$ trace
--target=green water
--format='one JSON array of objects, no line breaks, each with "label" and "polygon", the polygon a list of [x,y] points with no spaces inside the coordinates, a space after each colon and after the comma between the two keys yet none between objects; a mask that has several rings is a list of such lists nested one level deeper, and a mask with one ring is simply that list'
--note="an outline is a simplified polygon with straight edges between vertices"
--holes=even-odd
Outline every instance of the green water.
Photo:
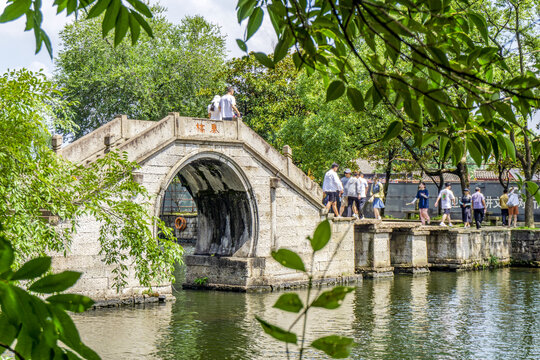
[{"label": "green water", "polygon": [[[540,269],[499,269],[501,270],[458,273],[435,272],[429,275],[416,277],[401,275],[392,279],[364,280],[337,311],[317,309],[310,314],[307,341],[332,333],[354,337],[356,344],[351,359],[540,359]],[[294,315],[276,310],[272,306],[281,293],[250,294],[207,291],[180,291],[175,292],[177,302],[143,307],[96,310],[76,316],[76,321],[85,342],[93,348],[105,359],[282,359],[286,357],[284,346],[264,334],[254,319],[256,314],[271,322],[284,327],[293,320]],[[315,350],[309,350],[305,359],[325,359],[325,355]]]}]

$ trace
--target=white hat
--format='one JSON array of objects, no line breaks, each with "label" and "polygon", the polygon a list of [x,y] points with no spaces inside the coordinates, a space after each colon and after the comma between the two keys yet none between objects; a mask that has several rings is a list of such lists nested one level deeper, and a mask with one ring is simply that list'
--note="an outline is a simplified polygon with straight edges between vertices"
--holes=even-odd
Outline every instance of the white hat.
[{"label": "white hat", "polygon": [[212,101],[212,102],[216,102],[220,101],[221,97],[219,95],[215,95]]}]

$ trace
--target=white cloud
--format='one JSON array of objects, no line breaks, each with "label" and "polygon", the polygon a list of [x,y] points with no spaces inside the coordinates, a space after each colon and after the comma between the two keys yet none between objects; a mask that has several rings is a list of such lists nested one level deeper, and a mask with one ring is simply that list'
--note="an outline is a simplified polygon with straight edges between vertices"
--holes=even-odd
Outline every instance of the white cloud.
[{"label": "white cloud", "polygon": [[[238,25],[235,8],[238,0],[161,0],[160,4],[167,8],[167,18],[174,23],[180,23],[181,19],[187,15],[201,15],[211,22],[220,26],[223,34],[227,35],[227,51],[229,57],[238,57],[244,55],[235,42],[237,38],[242,38],[248,21],[244,21],[243,26]],[[0,24],[0,47],[1,51],[0,62],[0,72],[4,72],[8,69],[15,69],[25,67],[35,69],[41,66],[49,75],[54,67],[45,49],[35,56],[35,41],[33,32],[24,32],[25,19],[20,19],[9,23]],[[72,18],[66,18],[65,12],[56,16],[56,8],[51,6],[51,2],[43,2],[42,9],[44,16],[43,27],[49,36],[56,53],[60,47],[59,33]],[[260,30],[248,42],[249,51],[256,51],[271,52],[276,42],[276,38],[271,23],[266,15]],[[0,0],[0,13],[6,7],[6,0]]]}]

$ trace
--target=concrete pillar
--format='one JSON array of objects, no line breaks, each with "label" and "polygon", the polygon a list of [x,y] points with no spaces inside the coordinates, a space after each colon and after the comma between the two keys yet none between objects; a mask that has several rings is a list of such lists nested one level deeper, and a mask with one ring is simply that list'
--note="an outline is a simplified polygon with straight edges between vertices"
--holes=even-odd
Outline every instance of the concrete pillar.
[{"label": "concrete pillar", "polygon": [[119,114],[115,116],[115,119],[119,118],[121,122],[121,132],[120,134],[123,139],[125,139],[129,138],[128,126],[128,122],[127,115],[126,115]]},{"label": "concrete pillar", "polygon": [[173,117],[174,121],[174,136],[177,137],[182,134],[183,134],[180,130],[180,126],[181,126],[178,112],[169,112],[168,115],[169,116]]},{"label": "concrete pillar", "polygon": [[390,250],[391,264],[394,268],[394,272],[404,272],[416,274],[424,273],[428,273],[427,240],[430,231],[412,228],[394,228],[392,232],[390,244]]},{"label": "concrete pillar", "polygon": [[282,151],[283,155],[287,158],[287,175],[290,175],[290,169],[291,169],[293,165],[292,160],[292,150],[290,146],[288,145],[284,145]]},{"label": "concrete pillar", "polygon": [[394,269],[391,265],[390,252],[390,238],[392,230],[388,228],[380,228],[375,224],[356,224],[354,236],[355,244],[355,266],[356,272],[360,272],[369,277],[393,276]]},{"label": "concrete pillar", "polygon": [[57,134],[52,136],[52,148],[55,153],[57,153],[61,148],[63,143],[63,139],[62,135]]},{"label": "concrete pillar", "polygon": [[270,177],[270,207],[271,229],[271,249],[276,249],[277,229],[277,210],[276,193],[276,189],[278,186],[280,178],[275,177]]},{"label": "concrete pillar", "polygon": [[110,135],[106,135],[104,138],[104,142],[105,148],[104,153],[106,153],[110,152],[110,148],[113,142],[113,136]]}]

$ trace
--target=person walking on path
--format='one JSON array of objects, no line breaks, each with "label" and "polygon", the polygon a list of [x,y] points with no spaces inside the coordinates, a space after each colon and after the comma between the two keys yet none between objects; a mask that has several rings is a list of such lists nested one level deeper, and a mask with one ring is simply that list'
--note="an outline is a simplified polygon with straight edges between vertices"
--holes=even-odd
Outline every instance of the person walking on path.
[{"label": "person walking on path", "polygon": [[221,113],[221,118],[224,120],[233,120],[235,112],[238,118],[240,117],[240,113],[237,108],[235,98],[233,95],[234,91],[233,87],[229,86],[227,88],[227,93],[223,96],[221,98],[219,106],[219,109]]},{"label": "person walking on path", "polygon": [[359,201],[357,205],[359,219],[364,219],[364,216],[363,209],[367,200],[368,189],[369,185],[367,181],[364,177],[363,173],[359,172],[359,176],[358,180],[359,186],[359,193],[358,195]]},{"label": "person walking on path", "polygon": [[381,218],[380,213],[380,209],[381,209],[385,208],[384,201],[384,191],[382,183],[378,177],[379,176],[375,176],[374,180],[374,184],[372,190],[373,208],[375,219],[380,220]]},{"label": "person walking on path", "polygon": [[[339,216],[343,215],[344,210],[348,207],[348,196],[347,185],[349,181],[351,178],[351,170],[347,167],[344,172],[344,175],[340,180],[343,186],[343,192],[341,198],[340,212]],[[352,215],[351,214],[347,214],[344,216],[348,217]]]},{"label": "person walking on path", "polygon": [[215,95],[210,105],[208,105],[208,118],[212,120],[221,120],[221,114],[220,109],[219,111],[221,97],[219,95]]},{"label": "person walking on path", "polygon": [[442,226],[446,226],[445,221],[446,217],[448,220],[448,226],[453,226],[451,222],[450,212],[453,204],[455,206],[455,197],[451,189],[451,183],[445,183],[445,189],[441,190],[439,194],[435,203],[435,207],[437,207],[440,200],[441,204],[441,207],[443,211],[443,215],[441,221],[439,225]]},{"label": "person walking on path", "polygon": [[519,213],[518,209],[519,203],[519,196],[517,193],[515,188],[511,187],[509,191],[508,202],[507,202],[509,218],[508,223],[508,227],[512,227],[512,217],[514,220],[514,227],[517,227],[517,216]]},{"label": "person walking on path", "polygon": [[508,207],[507,203],[509,199],[508,194],[508,190],[504,189],[502,194],[499,199],[499,202],[501,210],[501,215],[502,223],[503,227],[508,225],[508,213],[509,215]]},{"label": "person walking on path", "polygon": [[422,225],[430,224],[430,218],[428,213],[429,207],[429,193],[424,182],[420,182],[416,196],[412,202],[405,204],[408,205],[413,205],[417,200],[418,202],[419,215]]},{"label": "person walking on path", "polygon": [[461,199],[459,203],[460,203],[462,210],[462,217],[464,224],[464,228],[469,228],[472,220],[471,210],[472,198],[470,194],[469,189],[464,189],[464,194]]},{"label": "person walking on path", "polygon": [[348,197],[347,202],[348,203],[346,212],[346,216],[353,216],[358,219],[359,204],[360,202],[359,194],[360,188],[359,173],[355,171],[352,176],[347,183],[345,191]]},{"label": "person walking on path", "polygon": [[343,186],[337,174],[337,171],[339,167],[337,163],[333,163],[330,170],[327,171],[324,177],[323,184],[323,191],[328,197],[328,201],[326,206],[326,210],[327,214],[331,207],[338,218],[339,214],[337,207],[337,200],[341,193],[343,193]]},{"label": "person walking on path", "polygon": [[474,217],[477,229],[480,229],[486,210],[486,205],[485,198],[481,191],[480,187],[475,187],[475,193],[471,196],[473,210],[474,212]]}]

